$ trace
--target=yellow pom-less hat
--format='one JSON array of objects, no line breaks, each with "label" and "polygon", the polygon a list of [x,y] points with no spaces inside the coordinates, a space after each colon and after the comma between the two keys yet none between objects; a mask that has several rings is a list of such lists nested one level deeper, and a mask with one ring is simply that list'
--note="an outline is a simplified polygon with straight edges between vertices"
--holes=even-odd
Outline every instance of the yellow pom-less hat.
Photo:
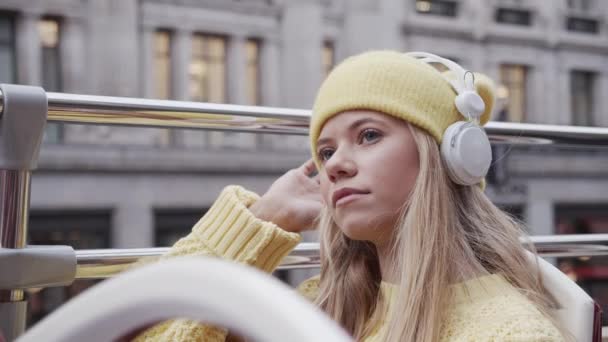
[{"label": "yellow pom-less hat", "polygon": [[[361,109],[378,111],[409,122],[425,130],[440,144],[445,130],[453,123],[465,119],[458,111],[455,105],[456,92],[443,75],[432,66],[424,62],[395,51],[371,51],[348,58],[334,68],[320,87],[314,104],[310,127],[311,150],[318,169],[321,165],[316,152],[317,142],[321,129],[327,120],[344,111]],[[495,99],[493,82],[487,77],[481,74],[475,73],[475,87],[485,104],[485,110],[480,119],[480,126],[489,121]]]}]

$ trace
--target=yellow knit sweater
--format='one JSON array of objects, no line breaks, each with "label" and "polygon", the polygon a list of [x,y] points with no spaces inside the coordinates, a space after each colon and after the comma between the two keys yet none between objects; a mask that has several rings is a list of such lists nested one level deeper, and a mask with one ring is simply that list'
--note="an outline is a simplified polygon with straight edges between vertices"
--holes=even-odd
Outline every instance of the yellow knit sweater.
[{"label": "yellow knit sweater", "polygon": [[[209,211],[195,226],[190,234],[178,241],[164,258],[188,255],[200,255],[221,257],[256,267],[267,272],[274,270],[283,258],[296,246],[300,239],[298,234],[286,232],[272,223],[260,220],[253,216],[247,208],[258,199],[257,195],[237,186],[230,186],[225,188]],[[558,330],[522,295],[503,278],[498,275],[490,275],[454,285],[455,299],[450,305],[449,313],[442,329],[441,341],[562,341]],[[134,341],[200,341],[219,342],[225,340],[227,333],[226,329],[201,324],[187,319],[177,319],[158,324],[146,330],[137,336]],[[313,278],[300,285],[299,292],[307,298],[314,298],[318,290],[318,278]],[[382,283],[381,290],[387,299],[389,312],[395,297],[394,285]],[[368,337],[364,342],[380,342],[387,326],[384,323],[375,328],[373,335]]]}]

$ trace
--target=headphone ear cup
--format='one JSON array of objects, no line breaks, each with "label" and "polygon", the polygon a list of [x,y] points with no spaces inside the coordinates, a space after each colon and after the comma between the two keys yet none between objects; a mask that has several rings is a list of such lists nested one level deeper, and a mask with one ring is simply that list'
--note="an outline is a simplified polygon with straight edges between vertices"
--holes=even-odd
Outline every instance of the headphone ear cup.
[{"label": "headphone ear cup", "polygon": [[444,133],[443,139],[440,148],[442,157],[447,168],[450,178],[456,183],[462,185],[473,185],[482,181],[487,174],[492,160],[491,146],[488,138],[485,132],[481,127],[466,121],[459,121],[449,126]]}]

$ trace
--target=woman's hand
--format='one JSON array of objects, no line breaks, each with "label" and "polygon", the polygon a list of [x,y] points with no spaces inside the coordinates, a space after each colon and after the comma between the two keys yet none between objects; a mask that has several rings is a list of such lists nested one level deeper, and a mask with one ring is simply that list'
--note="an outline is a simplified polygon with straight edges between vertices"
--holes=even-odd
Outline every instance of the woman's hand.
[{"label": "woman's hand", "polygon": [[318,216],[323,206],[323,201],[320,192],[318,176],[309,177],[315,170],[315,165],[312,158],[297,168],[289,171],[275,181],[264,195],[249,208],[252,213],[260,219],[274,223],[283,229],[290,232],[298,232],[313,228],[314,221]]}]

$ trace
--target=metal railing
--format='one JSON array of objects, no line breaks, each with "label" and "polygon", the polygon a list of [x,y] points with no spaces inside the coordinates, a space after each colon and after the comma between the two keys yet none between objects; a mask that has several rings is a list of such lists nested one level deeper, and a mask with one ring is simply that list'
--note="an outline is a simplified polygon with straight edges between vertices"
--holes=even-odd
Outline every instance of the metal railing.
[{"label": "metal railing", "polygon": [[[38,265],[36,270],[24,266],[25,272],[11,272],[16,266],[0,268],[0,284],[26,284],[12,287],[0,287],[0,327],[9,341],[23,332],[25,319],[25,303],[22,288],[37,287],[85,278],[105,278],[117,273],[137,262],[150,262],[166,252],[166,248],[72,251],[73,260],[65,259],[65,251],[54,253],[49,249],[26,246],[31,171],[35,169],[45,122],[176,128],[187,128],[301,135],[307,135],[310,114],[308,110],[203,103],[52,93],[45,93],[41,88],[9,85],[0,85],[0,91],[0,208],[0,260],[12,260],[7,265]],[[604,148],[608,147],[608,128],[544,125],[490,122],[485,127],[492,144],[578,146]],[[532,238],[541,254],[547,256],[575,256],[608,255],[608,235],[588,235],[584,236],[552,236]],[[281,269],[318,267],[319,253],[317,244],[301,244],[284,260]],[[52,268],[46,269],[40,267],[51,260],[69,274],[69,266],[74,268],[73,274],[62,279],[53,279]],[[42,280],[40,272],[47,277]]]},{"label": "metal railing", "polygon": [[[76,250],[77,266],[76,279],[101,279],[110,277],[127,269],[136,263],[149,263],[157,260],[170,249],[163,246],[162,248],[116,249]],[[594,234],[592,235],[566,235],[544,236],[533,236],[529,239],[534,245],[539,255],[543,257],[571,257],[608,256],[608,234]],[[319,243],[300,243],[288,256],[283,259],[278,269],[285,270],[316,268],[320,266]]]},{"label": "metal railing", "polygon": [[[163,100],[55,93],[49,92],[47,96],[48,100],[48,121],[53,122],[150,127],[179,128],[190,128],[214,130],[228,130],[259,133],[280,133],[296,135],[307,135],[310,116],[310,110],[280,108]],[[493,144],[590,146],[597,148],[608,148],[608,128],[575,126],[529,124],[500,122],[490,122],[484,126]],[[3,105],[4,95],[0,92],[0,109]]]}]

